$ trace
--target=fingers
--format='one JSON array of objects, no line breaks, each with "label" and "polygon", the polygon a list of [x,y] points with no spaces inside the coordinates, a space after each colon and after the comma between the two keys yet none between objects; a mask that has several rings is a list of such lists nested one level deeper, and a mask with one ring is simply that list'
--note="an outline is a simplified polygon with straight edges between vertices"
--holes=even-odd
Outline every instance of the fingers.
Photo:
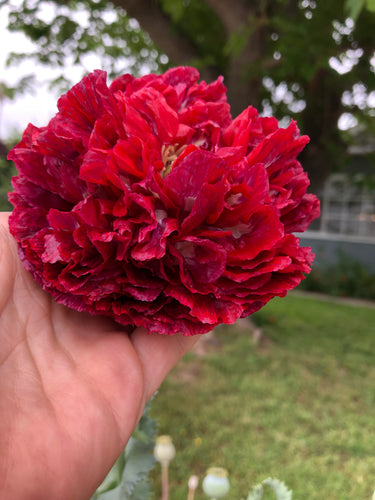
[{"label": "fingers", "polygon": [[17,262],[18,257],[15,242],[9,233],[8,224],[8,220],[10,213],[4,212],[0,212],[0,284],[1,282],[0,291],[0,311],[2,311],[12,292],[14,285]]},{"label": "fingers", "polygon": [[1,225],[8,226],[8,221],[9,217],[11,214],[11,212],[1,212],[0,210],[0,223]]},{"label": "fingers", "polygon": [[[18,262],[18,258],[16,242],[9,232],[8,220],[11,213],[9,212],[0,212],[0,264],[2,268],[8,268],[9,264],[8,260],[14,260]],[[5,270],[9,273],[9,268]]]},{"label": "fingers", "polygon": [[130,336],[133,345],[138,355],[144,370],[145,402],[147,402],[161,384],[165,377],[177,362],[180,359],[190,350],[200,337],[199,335],[187,337],[180,335],[175,335],[171,336],[167,335],[150,334],[143,328],[138,328]]}]

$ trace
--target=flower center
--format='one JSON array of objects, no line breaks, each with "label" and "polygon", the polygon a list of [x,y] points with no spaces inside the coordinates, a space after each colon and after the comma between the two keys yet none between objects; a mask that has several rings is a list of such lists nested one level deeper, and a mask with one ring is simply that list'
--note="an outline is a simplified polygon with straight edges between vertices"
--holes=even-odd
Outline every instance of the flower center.
[{"label": "flower center", "polygon": [[178,157],[186,147],[186,145],[181,146],[177,144],[164,144],[161,149],[161,154],[162,160],[164,164],[164,167],[161,173],[162,177],[164,178],[171,172],[173,163]]}]

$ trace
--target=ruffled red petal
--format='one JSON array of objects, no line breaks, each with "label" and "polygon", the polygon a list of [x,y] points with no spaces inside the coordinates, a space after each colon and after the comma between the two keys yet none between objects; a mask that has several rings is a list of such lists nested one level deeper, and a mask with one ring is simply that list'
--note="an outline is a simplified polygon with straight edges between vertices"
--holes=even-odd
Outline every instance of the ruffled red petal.
[{"label": "ruffled red petal", "polygon": [[319,203],[315,196],[307,193],[308,179],[296,157],[309,139],[300,135],[295,122],[282,130],[275,119],[262,117],[250,106],[232,121],[222,77],[212,83],[198,82],[199,74],[193,67],[172,68],[162,75],[148,75],[138,78],[126,74],[118,78],[108,87],[105,73],[98,70],[87,76],[58,101],[58,112],[46,127],[27,126],[21,141],[9,154],[20,172],[13,180],[14,192],[8,196],[15,208],[9,220],[10,229],[18,243],[20,257],[25,267],[57,301],[77,310],[110,316],[130,331],[136,326],[144,326],[150,332],[190,335],[206,333],[219,323],[231,323],[256,311],[275,296],[282,296],[302,280],[311,267],[313,256],[310,249],[301,247],[293,232],[305,230],[319,214]]}]

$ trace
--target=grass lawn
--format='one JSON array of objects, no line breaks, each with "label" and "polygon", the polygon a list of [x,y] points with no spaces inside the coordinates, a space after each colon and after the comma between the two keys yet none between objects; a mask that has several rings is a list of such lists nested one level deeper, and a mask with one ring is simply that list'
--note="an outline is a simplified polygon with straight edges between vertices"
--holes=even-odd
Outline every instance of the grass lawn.
[{"label": "grass lawn", "polygon": [[[251,319],[264,330],[260,344],[255,345],[250,331],[239,327],[219,327],[205,353],[189,353],[167,378],[153,403],[152,414],[159,421],[159,434],[171,434],[178,452],[170,467],[170,500],[187,500],[187,478],[195,473],[202,479],[208,466],[222,466],[228,469],[231,487],[228,499],[242,500],[254,485],[269,476],[277,477],[293,490],[293,500],[370,500],[375,487],[375,309],[338,304],[292,295],[282,299],[274,299]],[[156,499],[160,497],[159,466],[153,473]],[[195,500],[207,499],[199,486]]]}]

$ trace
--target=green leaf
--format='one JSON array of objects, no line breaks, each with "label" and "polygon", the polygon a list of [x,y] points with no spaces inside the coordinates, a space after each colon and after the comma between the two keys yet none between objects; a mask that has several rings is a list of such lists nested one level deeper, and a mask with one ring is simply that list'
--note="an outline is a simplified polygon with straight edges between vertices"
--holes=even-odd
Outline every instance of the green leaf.
[{"label": "green leaf", "polygon": [[375,12],[375,0],[367,0],[366,8],[370,11],[373,12]]},{"label": "green leaf", "polygon": [[151,487],[148,481],[142,481],[138,483],[137,483],[133,491],[131,498],[131,500],[146,500],[150,498],[151,498]]},{"label": "green leaf", "polygon": [[121,455],[112,468],[100,486],[97,490],[97,494],[101,494],[108,491],[116,488],[120,484],[123,471],[125,463],[123,453]]},{"label": "green leaf", "polygon": [[345,4],[345,8],[349,16],[355,21],[358,17],[363,8],[364,8],[366,0],[346,0]]},{"label": "green leaf", "polygon": [[258,486],[257,484],[249,494],[247,498],[247,500],[262,500],[263,496],[263,487],[260,483]]},{"label": "green leaf", "polygon": [[93,499],[92,500],[100,499],[101,500],[121,500],[121,486],[119,486],[109,491],[103,493],[99,496],[93,497]]},{"label": "green leaf", "polygon": [[274,492],[276,496],[276,500],[292,500],[292,492],[288,489],[284,483],[277,479],[273,478],[267,478],[259,484],[254,487],[252,491],[248,494],[247,500],[262,500],[264,491],[264,486],[268,487]]},{"label": "green leaf", "polygon": [[235,56],[239,55],[246,45],[253,30],[251,23],[249,23],[241,27],[231,33],[224,47],[224,53],[227,55],[233,54]]},{"label": "green leaf", "polygon": [[[139,497],[139,491],[144,494],[147,489],[140,486],[142,483],[147,482],[147,478],[148,474],[155,464],[155,459],[152,453],[154,446],[156,431],[156,422],[148,416],[149,406],[148,404],[138,426],[138,430],[136,434],[132,436],[127,445],[125,451],[125,465],[121,482],[122,494],[121,499],[126,500],[146,500],[148,496]],[[137,435],[142,439],[136,438]]]},{"label": "green leaf", "polygon": [[262,482],[264,483],[262,484],[269,486],[274,492],[276,496],[277,500],[291,500],[292,498],[292,492],[286,487],[285,483],[284,483],[277,479],[273,478],[268,478]]},{"label": "green leaf", "polygon": [[174,0],[163,0],[162,2],[164,11],[169,14],[173,20],[174,22],[178,22],[182,20],[184,14],[185,8],[185,6],[183,2]]}]

